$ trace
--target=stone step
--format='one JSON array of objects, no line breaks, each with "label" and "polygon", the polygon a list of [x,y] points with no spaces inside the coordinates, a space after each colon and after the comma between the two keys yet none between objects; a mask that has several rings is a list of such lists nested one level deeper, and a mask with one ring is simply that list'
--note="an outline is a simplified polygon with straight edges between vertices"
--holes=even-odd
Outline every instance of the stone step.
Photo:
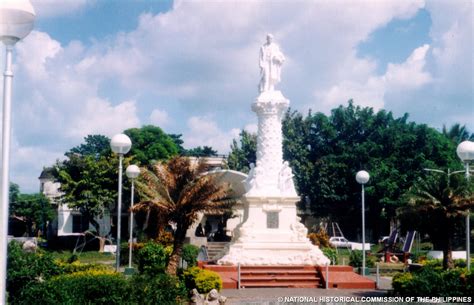
[{"label": "stone step", "polygon": [[255,287],[289,287],[312,288],[320,287],[320,279],[318,275],[318,272],[314,266],[241,266],[240,273],[241,271],[241,286],[250,288]]},{"label": "stone step", "polygon": [[320,287],[319,283],[315,284],[304,283],[292,282],[285,282],[271,283],[267,282],[251,283],[242,283],[241,281],[241,288],[263,288],[265,287],[276,288],[280,287],[285,288],[318,288]]},{"label": "stone step", "polygon": [[272,269],[266,270],[242,270],[241,268],[241,274],[244,275],[260,275],[258,274],[279,275],[317,275],[317,271],[297,270],[270,270]]},{"label": "stone step", "polygon": [[319,281],[319,277],[303,277],[283,276],[274,277],[262,276],[253,276],[249,277],[245,276],[241,276],[241,281],[249,282],[262,281],[278,282],[289,281],[299,281],[297,282],[304,281],[302,282],[311,281],[309,282]]}]

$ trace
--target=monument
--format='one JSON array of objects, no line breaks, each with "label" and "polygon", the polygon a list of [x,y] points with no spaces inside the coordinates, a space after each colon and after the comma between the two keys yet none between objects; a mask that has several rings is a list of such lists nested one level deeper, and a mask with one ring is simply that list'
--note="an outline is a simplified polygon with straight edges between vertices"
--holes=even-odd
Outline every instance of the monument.
[{"label": "monument", "polygon": [[300,199],[297,194],[294,186],[292,170],[288,162],[283,160],[282,143],[282,118],[290,102],[274,87],[281,81],[281,68],[284,62],[285,58],[278,45],[273,42],[273,36],[268,33],[266,43],[260,48],[260,60],[261,78],[259,86],[260,94],[252,105],[252,110],[257,114],[258,120],[257,151],[257,159],[256,164],[250,164],[251,169],[244,183],[246,192],[242,199],[246,208],[243,223],[235,229],[233,240],[227,249],[227,253],[217,263],[221,265],[280,265],[324,265],[329,264],[329,260],[318,247],[313,245],[307,237],[307,230],[297,216],[296,204]]}]

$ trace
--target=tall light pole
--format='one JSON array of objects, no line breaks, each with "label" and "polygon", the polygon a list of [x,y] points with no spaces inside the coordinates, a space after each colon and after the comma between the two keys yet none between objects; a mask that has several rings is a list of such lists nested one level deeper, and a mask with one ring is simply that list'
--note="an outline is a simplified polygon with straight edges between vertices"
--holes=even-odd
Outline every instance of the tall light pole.
[{"label": "tall light pole", "polygon": [[[470,178],[470,174],[469,163],[474,160],[474,142],[470,141],[462,141],[457,147],[456,151],[458,156],[465,165],[465,177],[469,183]],[[466,264],[469,271],[470,269],[470,213],[469,209],[465,220],[466,226]]]},{"label": "tall light pole", "polygon": [[370,177],[369,173],[363,170],[356,173],[356,180],[362,187],[361,195],[362,207],[362,250],[363,254],[362,269],[362,275],[365,276],[366,261],[365,246],[365,187],[364,189],[365,184],[369,181]]},{"label": "tall light pole", "polygon": [[132,258],[133,234],[133,213],[132,208],[134,204],[134,183],[135,179],[139,176],[140,172],[140,170],[138,166],[134,165],[129,165],[126,170],[126,174],[129,179],[131,179],[131,197],[130,210],[129,231],[129,267],[128,265],[129,272],[133,272],[132,263]]},{"label": "tall light pole", "polygon": [[121,224],[121,220],[122,196],[122,176],[123,166],[122,166],[124,154],[128,153],[131,147],[131,140],[127,135],[123,134],[117,134],[111,139],[110,146],[113,152],[119,155],[119,160],[118,183],[118,195],[117,218],[117,234],[116,257],[116,271],[119,272],[120,262]]},{"label": "tall light pole", "polygon": [[33,28],[36,14],[32,5],[28,0],[2,0],[0,3],[0,40],[6,45],[6,62],[4,74],[3,101],[2,149],[1,191],[0,226],[0,304],[6,304],[6,287],[7,265],[8,231],[9,209],[9,162],[10,158],[11,114],[12,81],[13,77],[12,66],[13,48],[15,43],[27,36]]}]

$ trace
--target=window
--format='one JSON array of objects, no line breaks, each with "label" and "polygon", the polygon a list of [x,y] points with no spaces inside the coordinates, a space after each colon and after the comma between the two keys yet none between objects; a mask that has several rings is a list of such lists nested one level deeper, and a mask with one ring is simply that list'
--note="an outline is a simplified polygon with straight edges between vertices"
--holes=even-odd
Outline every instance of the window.
[{"label": "window", "polygon": [[77,215],[72,215],[72,233],[81,233],[87,230],[88,228],[88,224],[83,216],[79,214],[75,214]]}]

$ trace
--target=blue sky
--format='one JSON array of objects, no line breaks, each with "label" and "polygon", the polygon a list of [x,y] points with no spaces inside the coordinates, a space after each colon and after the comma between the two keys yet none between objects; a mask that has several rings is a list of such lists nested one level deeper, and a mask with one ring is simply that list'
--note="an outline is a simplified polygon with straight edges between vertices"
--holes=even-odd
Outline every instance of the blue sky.
[{"label": "blue sky", "polygon": [[[167,133],[182,133],[186,146],[211,145],[223,153],[228,152],[231,141],[241,129],[256,130],[256,117],[249,108],[257,96],[257,85],[259,80],[258,49],[264,42],[266,33],[273,33],[287,59],[283,67],[282,81],[277,88],[289,99],[292,108],[305,112],[310,109],[326,113],[351,98],[359,105],[389,110],[399,117],[408,111],[411,120],[438,128],[456,123],[466,124],[470,131],[474,130],[472,30],[473,4],[467,0],[360,1],[348,0],[322,1],[243,1],[71,0],[31,0],[38,14],[35,30],[15,48],[12,167],[11,180],[19,184],[23,192],[38,191],[38,177],[42,168],[62,158],[65,151],[81,143],[87,134],[105,134],[109,137],[128,128],[151,124],[160,125]],[[0,56],[0,66],[3,70],[4,52]]]}]

